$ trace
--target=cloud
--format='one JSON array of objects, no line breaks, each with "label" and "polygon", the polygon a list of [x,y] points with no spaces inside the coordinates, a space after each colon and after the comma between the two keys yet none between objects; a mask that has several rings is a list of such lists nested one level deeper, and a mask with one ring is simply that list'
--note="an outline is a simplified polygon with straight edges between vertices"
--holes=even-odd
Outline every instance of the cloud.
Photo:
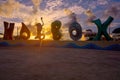
[{"label": "cloud", "polygon": [[120,23],[116,22],[112,23],[111,22],[110,27],[119,27],[120,25]]},{"label": "cloud", "polygon": [[74,21],[78,20],[79,17],[77,17],[84,13],[85,9],[81,6],[79,6],[75,5],[75,6],[70,7],[66,9],[64,9],[64,11],[69,19],[70,22],[71,20]]},{"label": "cloud", "polygon": [[63,0],[48,0],[48,2],[46,4],[46,8],[50,10],[54,10],[54,8],[57,8],[63,5]]},{"label": "cloud", "polygon": [[25,21],[31,19],[29,18],[33,15],[33,11],[32,13],[33,9],[32,6],[27,6],[18,2],[18,1],[13,0],[9,0],[1,4],[0,5],[0,15],[2,19],[3,22],[4,20],[7,21],[14,22],[18,22],[19,21],[20,22]]},{"label": "cloud", "polygon": [[100,5],[107,5],[108,4],[108,0],[97,0],[97,4]]},{"label": "cloud", "polygon": [[34,13],[38,12],[39,6],[42,1],[43,0],[32,0],[34,6],[33,7],[33,11]]},{"label": "cloud", "polygon": [[81,6],[75,5],[73,6],[68,8],[68,9],[77,14],[81,14],[86,10]]},{"label": "cloud", "polygon": [[90,27],[92,24],[92,22],[95,18],[96,20],[96,17],[94,13],[92,12],[93,11],[89,9],[85,11],[85,13],[88,17],[86,21],[86,22]]},{"label": "cloud", "polygon": [[105,9],[104,16],[105,17],[112,16],[117,19],[118,18],[119,20],[120,16],[120,4],[119,3],[116,3],[112,4],[106,11]]},{"label": "cloud", "polygon": [[17,23],[24,21],[21,19],[16,17],[12,18],[0,17],[2,20],[2,21],[6,21],[7,20],[9,22],[19,22]]},{"label": "cloud", "polygon": [[0,5],[0,15],[3,16],[12,17],[14,15],[12,15],[14,11],[17,11],[19,7],[20,3],[15,1],[16,0],[9,0],[1,4]]},{"label": "cloud", "polygon": [[[59,19],[66,16],[64,13],[64,7],[61,6],[66,4],[62,1],[64,0],[56,0],[52,1],[54,0],[49,0],[47,1],[45,7],[47,7],[43,10],[41,10],[39,9],[39,5],[40,5],[42,0],[32,0],[32,1],[34,5],[28,6],[27,6],[24,4],[22,4],[17,1],[13,0],[8,0],[10,1],[7,1],[3,4],[0,5],[1,6],[0,9],[1,16],[3,16],[7,18],[5,19],[10,18],[19,18],[24,21],[27,22],[25,21],[31,22],[35,20],[36,19],[40,18],[42,16],[46,17],[47,15],[48,21],[46,18],[46,22],[52,21],[56,19]],[[84,8],[80,6],[74,5],[75,6],[71,6],[67,9],[69,9],[77,14],[81,14],[84,10]],[[53,10],[56,8],[58,10]],[[9,14],[6,14],[6,10],[7,12]],[[11,6],[10,10],[9,7],[9,6]],[[3,7],[7,6],[6,7],[6,8]]]},{"label": "cloud", "polygon": [[90,0],[86,1],[85,5],[89,7],[90,9],[94,9],[98,7],[96,6],[104,6],[108,4],[109,2],[109,0]]}]

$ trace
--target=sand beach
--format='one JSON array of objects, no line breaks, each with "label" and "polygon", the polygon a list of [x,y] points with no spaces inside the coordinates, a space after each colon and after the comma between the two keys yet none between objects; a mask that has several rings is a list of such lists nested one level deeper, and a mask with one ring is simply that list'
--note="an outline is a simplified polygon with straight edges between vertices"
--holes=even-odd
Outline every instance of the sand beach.
[{"label": "sand beach", "polygon": [[27,47],[0,47],[0,80],[120,80],[120,52],[118,51],[96,50],[88,49],[82,49],[68,48],[64,48],[46,47],[35,47],[29,46]]}]

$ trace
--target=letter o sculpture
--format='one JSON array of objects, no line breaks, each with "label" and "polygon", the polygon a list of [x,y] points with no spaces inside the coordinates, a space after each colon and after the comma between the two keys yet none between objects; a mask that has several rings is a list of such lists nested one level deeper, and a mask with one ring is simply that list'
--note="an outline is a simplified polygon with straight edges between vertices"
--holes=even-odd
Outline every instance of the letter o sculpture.
[{"label": "letter o sculpture", "polygon": [[[82,36],[82,30],[81,26],[78,22],[74,22],[70,24],[69,30],[70,36],[74,41],[78,41]],[[74,31],[75,33],[76,34],[73,33]]]},{"label": "letter o sculpture", "polygon": [[60,31],[58,30],[60,29],[62,24],[61,21],[57,20],[53,22],[52,22],[51,26],[51,30],[53,37],[54,40],[60,40],[60,39],[62,35]]}]

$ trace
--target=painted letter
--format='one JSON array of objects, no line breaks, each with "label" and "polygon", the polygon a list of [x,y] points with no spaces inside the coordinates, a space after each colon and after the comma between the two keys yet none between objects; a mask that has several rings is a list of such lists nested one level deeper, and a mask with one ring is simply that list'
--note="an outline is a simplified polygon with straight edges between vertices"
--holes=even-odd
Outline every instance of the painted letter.
[{"label": "painted letter", "polygon": [[107,29],[110,24],[113,20],[113,18],[111,16],[102,24],[100,19],[94,20],[93,23],[95,23],[97,25],[98,31],[97,35],[96,36],[93,40],[101,40],[101,37],[103,34],[108,41],[111,40],[112,40],[112,39],[107,32]]}]

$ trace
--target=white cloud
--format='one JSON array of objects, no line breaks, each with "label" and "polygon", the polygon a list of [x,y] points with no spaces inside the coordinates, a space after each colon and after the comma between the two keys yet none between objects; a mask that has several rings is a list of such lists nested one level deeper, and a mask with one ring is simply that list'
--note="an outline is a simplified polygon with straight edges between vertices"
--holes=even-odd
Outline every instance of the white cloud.
[{"label": "white cloud", "polygon": [[48,9],[53,10],[53,8],[60,6],[64,5],[63,4],[63,0],[48,0],[47,5],[46,3],[46,8],[50,8]]},{"label": "white cloud", "polygon": [[77,14],[81,14],[86,10],[81,6],[74,5],[74,6],[68,8],[68,9]]}]

